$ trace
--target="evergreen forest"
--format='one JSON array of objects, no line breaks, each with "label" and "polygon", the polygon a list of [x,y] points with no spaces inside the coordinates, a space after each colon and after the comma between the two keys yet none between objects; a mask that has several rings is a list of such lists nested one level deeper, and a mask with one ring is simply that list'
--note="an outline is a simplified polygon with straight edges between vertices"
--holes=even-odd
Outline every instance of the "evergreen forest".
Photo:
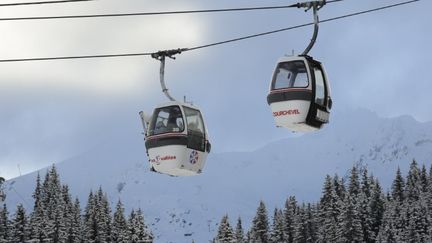
[{"label": "evergreen forest", "polygon": [[[282,208],[275,208],[270,213],[263,200],[259,204],[249,229],[244,228],[241,216],[232,222],[227,214],[223,215],[212,243],[255,243],[370,242],[432,242],[432,165],[428,172],[424,165],[420,167],[414,159],[405,177],[399,168],[388,191],[383,190],[378,179],[369,173],[366,168],[354,166],[345,177],[327,175],[324,180],[322,191],[319,201],[314,203],[298,202],[295,196],[288,196]],[[120,199],[114,207],[109,203],[107,194],[100,188],[96,191],[90,191],[85,207],[81,208],[81,204],[78,198],[72,199],[67,185],[61,183],[57,170],[53,165],[42,180],[38,174],[35,185],[33,210],[28,213],[23,205],[17,204],[12,215],[4,202],[0,209],[0,243],[48,242],[59,243],[81,243],[85,242],[96,243],[114,242],[123,243],[143,243],[154,242],[154,236],[145,222],[142,209],[133,210],[127,214]],[[6,195],[1,193],[0,204]]]},{"label": "evergreen forest", "polygon": [[120,199],[117,203],[113,213],[106,193],[100,188],[95,192],[90,192],[88,198],[87,203],[83,211],[77,198],[73,200],[69,192],[69,186],[61,184],[56,168],[53,166],[46,174],[43,182],[38,174],[33,195],[34,201],[33,211],[28,213],[25,209],[22,204],[17,205],[13,215],[9,216],[7,205],[5,203],[0,210],[0,243],[7,243],[97,243],[108,242],[131,243],[144,243],[153,242],[153,235],[145,223],[142,209],[132,210],[126,217],[124,208]]},{"label": "evergreen forest", "polygon": [[217,234],[212,241],[216,243],[312,243],[316,242],[329,243],[338,242],[345,243],[376,242],[391,243],[408,242],[413,243],[432,242],[432,167],[427,171],[425,166],[419,167],[416,161],[413,161],[405,178],[399,168],[392,183],[390,191],[384,192],[378,179],[369,174],[366,168],[353,167],[346,178],[342,178],[337,175],[333,176],[326,176],[319,202],[313,203],[299,203],[294,196],[288,196],[283,208],[276,208],[270,213],[263,201],[260,202],[249,230],[243,229],[241,217],[237,218],[235,222],[231,223],[228,215],[224,215],[220,221]]}]

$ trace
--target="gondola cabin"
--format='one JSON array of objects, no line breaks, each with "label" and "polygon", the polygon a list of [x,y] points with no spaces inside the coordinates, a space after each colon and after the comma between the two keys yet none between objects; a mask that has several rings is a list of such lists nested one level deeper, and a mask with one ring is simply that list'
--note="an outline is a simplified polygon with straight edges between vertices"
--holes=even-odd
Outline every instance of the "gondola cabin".
[{"label": "gondola cabin", "polygon": [[277,127],[284,127],[294,132],[305,132],[314,131],[320,129],[324,124],[329,122],[330,111],[332,104],[329,83],[323,65],[308,55],[301,56],[283,57],[279,59],[274,72],[270,86],[270,91],[267,97],[268,104],[270,105],[275,122]]},{"label": "gondola cabin", "polygon": [[201,173],[205,164],[207,156],[211,148],[210,142],[208,140],[208,135],[202,115],[198,108],[190,104],[176,101],[173,101],[156,107],[151,117],[147,117],[141,112],[140,114],[143,121],[145,132],[145,144],[150,164],[152,170],[157,172],[174,176],[189,176]]}]

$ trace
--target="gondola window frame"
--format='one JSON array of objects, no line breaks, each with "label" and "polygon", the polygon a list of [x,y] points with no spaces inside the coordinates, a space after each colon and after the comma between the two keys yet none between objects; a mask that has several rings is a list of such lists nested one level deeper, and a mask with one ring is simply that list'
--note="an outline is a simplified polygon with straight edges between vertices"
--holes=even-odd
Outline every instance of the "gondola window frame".
[{"label": "gondola window frame", "polygon": [[[310,72],[309,68],[307,64],[308,63],[303,60],[294,60],[290,61],[287,61],[278,63],[273,76],[271,88],[272,91],[288,89],[301,88],[307,88],[309,87],[311,82],[310,77]],[[288,71],[292,76],[287,80],[288,84],[287,85],[282,87],[278,87],[277,85],[282,80],[278,78],[278,76],[282,70],[280,69]],[[297,65],[301,63],[303,68],[304,68],[304,72],[295,72],[294,73],[292,69],[283,68],[283,65],[285,65],[288,63],[294,63]],[[303,76],[305,77],[298,78],[299,74],[305,75]],[[297,85],[297,83],[303,84],[305,85]]]},{"label": "gondola window frame", "polygon": [[[171,105],[173,106],[168,106],[156,108],[153,113],[151,122],[148,129],[148,136],[152,136],[161,135],[169,133],[183,133],[185,129],[184,115],[180,106],[176,105]],[[181,115],[181,117],[176,117],[178,118],[176,119],[181,118],[182,126],[178,131],[173,131],[167,130],[163,132],[155,133],[155,126],[157,125],[160,111],[164,110],[165,109],[171,109],[173,108],[177,108]],[[168,122],[167,124],[163,124],[167,127],[168,127]],[[166,118],[162,118],[168,120],[170,117]],[[168,112],[169,115],[171,115],[171,112]]]}]

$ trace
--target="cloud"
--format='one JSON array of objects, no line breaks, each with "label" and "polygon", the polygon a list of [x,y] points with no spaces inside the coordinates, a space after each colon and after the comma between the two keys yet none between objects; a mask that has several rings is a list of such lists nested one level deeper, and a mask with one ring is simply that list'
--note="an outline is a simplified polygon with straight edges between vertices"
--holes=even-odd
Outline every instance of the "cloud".
[{"label": "cloud", "polygon": [[[171,16],[155,17],[79,19],[28,21],[0,22],[0,28],[5,35],[0,46],[1,59],[35,57],[126,53],[147,52],[156,51],[160,49],[181,47],[203,42],[205,34],[204,23],[198,20],[197,16],[185,15],[175,17]],[[14,88],[19,90],[23,87],[45,91],[53,90],[67,92],[73,91],[84,92],[92,92],[98,94],[122,93],[124,95],[134,91],[150,84],[149,73],[157,71],[157,63],[148,57],[130,57],[132,58],[52,61],[2,64],[0,68],[1,77],[0,87]],[[120,12],[115,8],[120,4],[108,1],[105,5],[90,4],[85,12]],[[8,16],[15,16],[19,15],[32,16],[36,11],[16,11],[8,12]],[[52,10],[39,12],[38,15],[56,15],[77,13],[73,11],[64,13]],[[151,7],[149,5],[135,2],[135,8],[131,8],[129,12]],[[159,5],[162,9],[167,3]],[[52,9],[48,7],[43,9]]]}]

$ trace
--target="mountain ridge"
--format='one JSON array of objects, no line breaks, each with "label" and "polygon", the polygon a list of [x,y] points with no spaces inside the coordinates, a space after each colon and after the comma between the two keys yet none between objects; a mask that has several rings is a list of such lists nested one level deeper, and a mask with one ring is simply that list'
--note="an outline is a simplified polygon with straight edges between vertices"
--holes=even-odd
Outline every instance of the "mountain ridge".
[{"label": "mountain ridge", "polygon": [[[249,152],[227,152],[210,154],[203,174],[195,177],[176,178],[149,172],[142,137],[138,134],[125,135],[112,142],[101,145],[93,150],[72,158],[56,165],[63,182],[69,185],[72,196],[77,195],[82,203],[86,202],[90,189],[95,190],[100,186],[107,192],[112,206],[120,198],[128,210],[139,207],[143,209],[147,222],[156,235],[156,242],[189,242],[193,239],[199,243],[210,239],[215,235],[219,221],[223,214],[228,213],[233,221],[238,215],[243,218],[244,226],[248,227],[255,213],[259,200],[265,200],[269,210],[276,206],[281,207],[288,195],[295,195],[299,201],[315,201],[319,199],[325,174],[338,174],[344,176],[354,164],[365,166],[383,183],[383,188],[388,189],[398,166],[405,172],[413,158],[429,165],[432,158],[432,123],[421,123],[410,117],[380,118],[375,113],[365,110],[354,110],[347,113],[336,114],[329,125],[319,132],[291,137],[268,144]],[[31,196],[38,171],[24,176],[8,180],[6,184],[7,203],[13,205],[26,199],[27,208],[31,209]],[[46,168],[39,170],[42,177]]]}]

